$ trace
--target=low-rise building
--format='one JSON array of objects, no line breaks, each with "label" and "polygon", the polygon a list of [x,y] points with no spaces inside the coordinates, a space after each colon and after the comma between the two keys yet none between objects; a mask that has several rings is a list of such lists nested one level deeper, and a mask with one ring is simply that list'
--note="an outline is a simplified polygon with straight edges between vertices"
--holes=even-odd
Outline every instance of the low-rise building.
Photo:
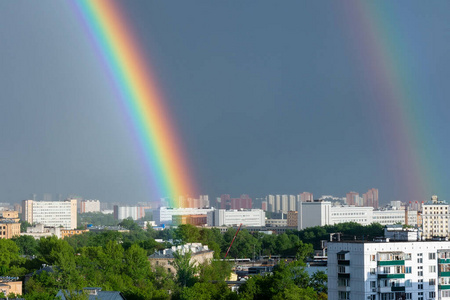
[{"label": "low-rise building", "polygon": [[205,208],[201,209],[195,208],[174,208],[160,207],[160,208],[153,210],[153,218],[157,225],[159,226],[163,224],[166,225],[170,225],[172,224],[173,216],[189,215],[193,216],[194,215],[205,215],[209,212],[213,210],[212,208]]},{"label": "low-rise building", "polygon": [[18,213],[17,211],[3,211],[1,212],[0,223],[0,238],[4,238],[9,239],[16,236],[20,236],[20,224],[19,220]]},{"label": "low-rise building", "polygon": [[35,239],[39,239],[42,237],[47,237],[56,236],[57,238],[61,238],[61,228],[59,227],[46,226],[43,224],[36,224],[36,225],[28,227],[27,232],[23,232],[19,234],[22,235],[26,235],[34,237]]},{"label": "low-rise building", "polygon": [[190,243],[180,246],[173,246],[170,248],[159,251],[149,256],[148,258],[152,266],[155,267],[159,266],[165,268],[169,272],[176,274],[176,270],[172,264],[174,260],[174,253],[178,253],[184,255],[187,253],[191,253],[191,262],[196,266],[205,262],[209,262],[213,259],[214,251],[209,249],[207,245],[203,245],[200,243]]},{"label": "low-rise building", "polygon": [[268,219],[265,221],[265,225],[268,227],[286,227],[287,225],[287,219]]},{"label": "low-rise building", "polygon": [[76,229],[73,230],[61,229],[61,238],[64,239],[66,237],[70,237],[70,236],[82,234],[86,232],[89,232],[89,229],[82,230]]},{"label": "low-rise building", "polygon": [[0,292],[1,292],[6,296],[11,293],[12,293],[16,295],[22,295],[22,282],[21,280],[20,282],[18,277],[0,276]]},{"label": "low-rise building", "polygon": [[174,215],[172,218],[172,224],[175,225],[188,224],[196,226],[202,226],[207,224],[207,216],[206,214],[204,215]]}]

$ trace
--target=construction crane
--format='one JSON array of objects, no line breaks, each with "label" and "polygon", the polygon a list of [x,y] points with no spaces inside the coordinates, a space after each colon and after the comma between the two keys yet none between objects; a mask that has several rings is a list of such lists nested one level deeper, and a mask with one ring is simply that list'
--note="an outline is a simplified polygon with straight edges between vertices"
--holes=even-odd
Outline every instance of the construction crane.
[{"label": "construction crane", "polygon": [[226,259],[227,256],[231,248],[234,241],[235,240],[238,233],[239,232],[242,225],[242,223],[241,223],[231,242],[231,243],[226,253],[224,258]]}]

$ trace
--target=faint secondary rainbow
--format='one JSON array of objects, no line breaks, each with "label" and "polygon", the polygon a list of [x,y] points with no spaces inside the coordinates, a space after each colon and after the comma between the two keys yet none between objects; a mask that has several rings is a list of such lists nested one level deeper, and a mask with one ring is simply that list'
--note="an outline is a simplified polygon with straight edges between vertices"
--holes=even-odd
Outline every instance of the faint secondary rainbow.
[{"label": "faint secondary rainbow", "polygon": [[439,192],[440,184],[435,176],[437,165],[433,160],[433,140],[429,133],[427,121],[419,115],[425,111],[424,101],[420,89],[420,83],[415,79],[413,66],[416,65],[414,58],[414,48],[405,37],[407,31],[399,26],[396,13],[402,7],[395,7],[395,2],[371,1],[358,1],[338,2],[339,9],[343,14],[346,25],[346,29],[349,33],[356,51],[356,59],[359,63],[359,75],[363,77],[368,89],[376,96],[376,103],[370,104],[379,116],[377,120],[379,129],[383,131],[386,146],[391,153],[391,161],[392,169],[398,177],[399,188],[406,189],[403,201],[428,199],[431,193]]},{"label": "faint secondary rainbow", "polygon": [[151,185],[157,189],[156,196],[172,199],[170,206],[177,206],[177,200],[179,196],[193,195],[195,188],[188,166],[188,162],[184,156],[179,137],[170,116],[167,105],[161,95],[156,82],[150,71],[147,58],[142,52],[141,48],[120,8],[115,1],[105,0],[78,0],[72,2],[91,38],[115,87],[135,131],[146,166],[147,171],[152,179]]}]

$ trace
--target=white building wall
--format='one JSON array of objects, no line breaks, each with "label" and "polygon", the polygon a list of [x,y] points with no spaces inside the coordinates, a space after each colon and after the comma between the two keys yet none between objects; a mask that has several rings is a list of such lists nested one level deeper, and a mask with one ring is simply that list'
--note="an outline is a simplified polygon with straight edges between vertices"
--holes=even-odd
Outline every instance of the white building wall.
[{"label": "white building wall", "polygon": [[94,212],[99,212],[101,211],[100,206],[100,201],[98,200],[85,200],[81,202],[84,207],[84,211],[85,213]]},{"label": "white building wall", "polygon": [[42,224],[46,226],[59,227],[61,226],[65,229],[75,229],[77,226],[77,216],[76,212],[77,203],[75,198],[70,200],[58,201],[32,201],[32,216],[33,223],[38,224]]},{"label": "white building wall", "polygon": [[233,226],[241,224],[247,226],[265,226],[265,213],[262,209],[242,210],[226,210],[221,209],[208,212],[207,221],[207,226]]},{"label": "white building wall", "polygon": [[[392,299],[387,295],[395,293],[392,297],[400,297],[403,292],[395,289],[404,289],[406,299],[418,300],[422,299],[450,299],[447,295],[443,297],[450,287],[450,275],[439,272],[439,268],[450,264],[449,259],[440,259],[440,255],[447,257],[450,256],[450,242],[444,241],[429,241],[425,242],[328,242],[328,300],[340,300],[339,292],[349,292],[349,299]],[[339,286],[339,279],[346,274],[349,276],[349,286]],[[381,259],[389,254],[394,255],[401,255],[405,257],[397,261]],[[347,252],[344,261],[338,262],[338,254],[343,252]],[[438,290],[441,284],[442,290]]]},{"label": "white building wall", "polygon": [[177,215],[207,215],[208,212],[213,210],[213,208],[206,209],[186,208],[173,208],[161,207],[161,208],[154,210],[153,211],[153,216],[154,220],[158,226],[162,224],[172,224],[172,216]]}]

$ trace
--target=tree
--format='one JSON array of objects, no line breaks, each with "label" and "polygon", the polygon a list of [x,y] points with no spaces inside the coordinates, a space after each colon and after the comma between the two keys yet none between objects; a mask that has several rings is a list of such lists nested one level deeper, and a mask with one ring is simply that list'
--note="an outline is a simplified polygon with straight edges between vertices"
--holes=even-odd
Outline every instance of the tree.
[{"label": "tree", "polygon": [[28,227],[32,226],[29,222],[22,220],[20,220],[20,232],[26,232]]},{"label": "tree", "polygon": [[118,224],[119,225],[131,231],[142,231],[142,228],[130,217],[126,219],[121,220],[123,221]]},{"label": "tree", "polygon": [[38,253],[37,248],[38,247],[38,243],[35,238],[31,237],[33,236],[21,235],[23,236],[16,237],[12,239],[16,244],[19,248],[19,253],[22,255],[26,255],[30,256],[39,254]]},{"label": "tree", "polygon": [[198,270],[197,266],[195,266],[195,262],[191,261],[192,255],[190,251],[183,254],[181,251],[173,252],[174,260],[169,263],[174,266],[175,270],[177,271],[176,280],[182,287],[191,286],[195,283],[195,277],[194,277]]}]

